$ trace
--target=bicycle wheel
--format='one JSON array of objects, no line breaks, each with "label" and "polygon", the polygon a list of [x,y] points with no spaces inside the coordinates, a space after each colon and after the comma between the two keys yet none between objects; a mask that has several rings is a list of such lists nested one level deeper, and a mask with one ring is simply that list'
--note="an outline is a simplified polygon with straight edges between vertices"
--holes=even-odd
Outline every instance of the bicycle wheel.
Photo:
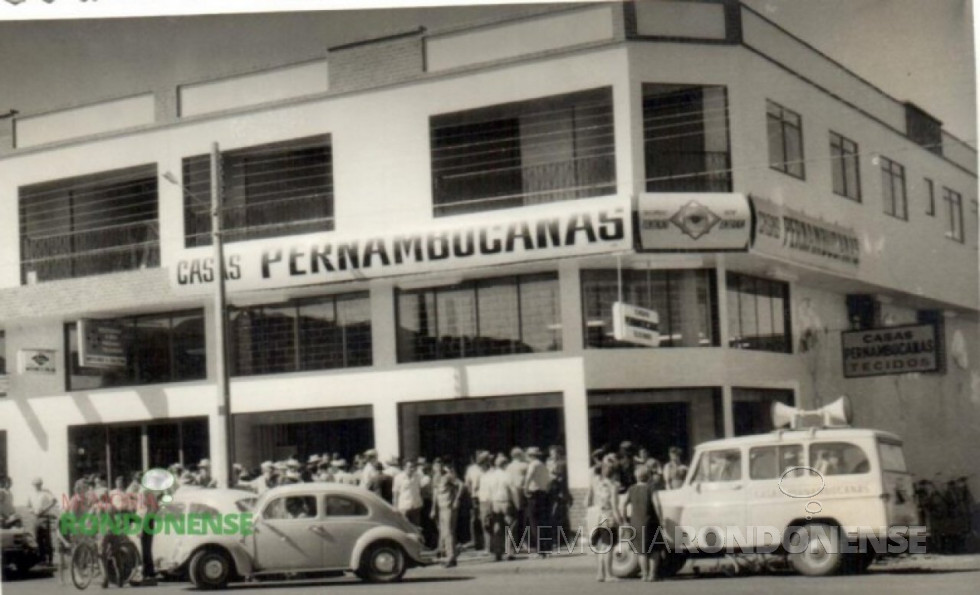
[{"label": "bicycle wheel", "polygon": [[127,540],[118,545],[114,552],[114,556],[120,587],[126,583],[132,581],[141,562],[139,551],[131,541]]},{"label": "bicycle wheel", "polygon": [[101,574],[101,568],[98,559],[98,555],[93,545],[89,543],[80,543],[73,549],[71,560],[71,575],[73,584],[77,589],[82,590],[87,588],[95,577]]}]

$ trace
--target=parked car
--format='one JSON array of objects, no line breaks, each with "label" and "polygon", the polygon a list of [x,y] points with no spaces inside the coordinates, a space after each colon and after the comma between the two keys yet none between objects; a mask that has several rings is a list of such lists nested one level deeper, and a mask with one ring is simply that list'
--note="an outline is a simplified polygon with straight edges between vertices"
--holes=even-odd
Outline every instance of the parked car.
[{"label": "parked car", "polygon": [[432,558],[424,554],[420,532],[389,504],[369,491],[357,487],[331,483],[300,483],[273,488],[257,498],[253,493],[237,490],[181,488],[170,503],[161,508],[161,514],[187,514],[224,515],[251,512],[253,516],[250,533],[190,535],[161,534],[154,539],[154,556],[161,571],[176,575],[185,575],[200,589],[219,589],[236,580],[260,578],[271,575],[288,577],[313,573],[351,572],[366,581],[389,582],[400,580],[407,568],[431,564]]},{"label": "parked car", "polygon": [[0,560],[5,571],[9,566],[17,575],[24,575],[40,561],[41,557],[33,531],[34,526],[33,516],[28,510],[17,507],[18,517],[28,522],[19,522],[14,526],[0,528]]},{"label": "parked car", "polygon": [[[719,555],[719,551],[786,553],[791,568],[804,575],[821,576],[844,571],[863,572],[875,559],[876,551],[850,552],[840,546],[845,541],[896,545],[914,538],[924,545],[911,477],[905,465],[901,438],[891,433],[868,429],[844,428],[813,428],[801,430],[779,430],[765,434],[710,441],[697,446],[688,475],[681,489],[657,491],[657,507],[670,553],[662,554],[661,576],[676,574],[691,557]],[[624,576],[635,573],[636,561],[628,547],[617,555],[617,574]],[[805,534],[806,548],[784,548],[785,543],[798,544],[804,541],[784,541],[792,531]],[[677,540],[677,527],[684,527],[701,539]],[[762,528],[776,528],[771,534]]]}]

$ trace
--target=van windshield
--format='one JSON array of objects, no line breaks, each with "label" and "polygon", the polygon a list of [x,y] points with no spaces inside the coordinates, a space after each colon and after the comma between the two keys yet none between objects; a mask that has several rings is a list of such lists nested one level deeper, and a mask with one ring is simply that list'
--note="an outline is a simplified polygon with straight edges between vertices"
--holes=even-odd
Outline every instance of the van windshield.
[{"label": "van windshield", "polygon": [[880,441],[878,443],[882,469],[886,471],[900,472],[905,473],[907,469],[901,444],[899,443]]}]

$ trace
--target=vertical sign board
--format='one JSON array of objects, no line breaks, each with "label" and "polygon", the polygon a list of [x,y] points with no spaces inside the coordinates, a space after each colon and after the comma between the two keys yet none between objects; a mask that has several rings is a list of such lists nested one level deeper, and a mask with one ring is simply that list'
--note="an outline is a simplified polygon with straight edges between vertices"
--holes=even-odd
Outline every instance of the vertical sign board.
[{"label": "vertical sign board", "polygon": [[619,341],[628,342],[653,347],[658,347],[660,343],[659,334],[659,317],[656,311],[616,301],[613,306],[613,322],[614,338]]},{"label": "vertical sign board", "polygon": [[109,368],[126,366],[127,362],[122,326],[118,321],[112,320],[80,319],[77,324],[79,365],[83,367]]},{"label": "vertical sign board", "polygon": [[844,378],[853,378],[917,372],[938,372],[943,370],[938,341],[937,326],[933,324],[924,324],[842,332],[842,339]]},{"label": "vertical sign board", "polygon": [[25,374],[41,374],[48,375],[56,373],[56,351],[49,349],[21,349],[18,353],[18,358],[19,372]]}]

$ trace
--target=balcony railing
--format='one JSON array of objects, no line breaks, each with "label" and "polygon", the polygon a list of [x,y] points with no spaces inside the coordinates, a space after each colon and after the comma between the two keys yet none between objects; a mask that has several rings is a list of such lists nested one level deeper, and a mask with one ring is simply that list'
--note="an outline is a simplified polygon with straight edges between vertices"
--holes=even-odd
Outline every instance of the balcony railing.
[{"label": "balcony railing", "polygon": [[158,267],[160,262],[159,233],[158,221],[132,223],[44,236],[24,236],[22,243],[22,283],[79,277],[144,268]]},{"label": "balcony railing", "polygon": [[656,165],[651,169],[648,165],[648,171],[654,174],[646,179],[646,188],[648,192],[731,192],[732,186],[729,153],[725,151],[703,152],[662,151],[647,155],[647,163]]}]

